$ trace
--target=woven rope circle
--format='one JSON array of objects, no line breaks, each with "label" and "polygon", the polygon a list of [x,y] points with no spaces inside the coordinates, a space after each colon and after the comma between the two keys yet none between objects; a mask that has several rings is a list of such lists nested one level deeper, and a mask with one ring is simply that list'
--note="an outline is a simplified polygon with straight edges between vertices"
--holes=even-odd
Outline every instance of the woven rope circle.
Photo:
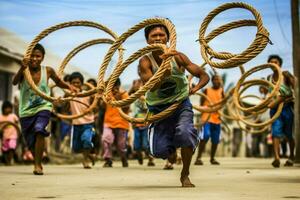
[{"label": "woven rope circle", "polygon": [[[201,50],[201,54],[206,63],[213,67],[220,68],[231,68],[242,65],[250,60],[259,54],[266,46],[269,41],[269,34],[263,25],[261,17],[258,11],[251,6],[247,4],[239,2],[235,2],[231,3],[227,3],[220,6],[215,9],[208,14],[202,23],[199,32],[199,39]],[[218,35],[227,31],[234,28],[242,27],[243,26],[257,26],[257,33],[255,38],[251,45],[245,50],[241,54],[221,53],[215,52],[208,44],[209,41]],[[205,33],[209,24],[215,16],[219,14],[224,11],[233,8],[241,8],[249,10],[254,16],[255,20],[241,20],[229,23],[222,26],[213,31],[205,38]],[[225,61],[219,62],[215,62],[210,60],[210,56]]]},{"label": "woven rope circle", "polygon": [[[242,76],[238,81],[234,90],[233,97],[233,101],[237,108],[238,108],[243,111],[248,112],[257,111],[262,109],[266,107],[272,100],[277,94],[279,91],[280,86],[282,82],[283,78],[281,71],[281,69],[276,65],[268,63],[269,64],[265,64],[257,66],[251,69],[246,72]],[[278,79],[272,91],[268,97],[259,104],[249,108],[246,108],[240,105],[240,101],[239,96],[240,98],[239,91],[243,83],[247,77],[256,72],[267,68],[271,68],[272,69],[274,73],[278,74]]]},{"label": "woven rope circle", "polygon": [[[88,21],[70,21],[72,22],[67,22],[55,25],[46,29],[36,36],[32,42],[31,42],[27,48],[24,58],[29,59],[30,59],[33,49],[40,40],[41,40],[51,33],[57,30],[69,27],[78,26],[84,26],[96,28],[102,30],[110,35],[114,38],[116,39],[117,35],[109,29],[106,27],[100,24],[94,22]],[[51,102],[52,102],[59,99],[49,96],[45,94],[41,91],[39,89],[34,82],[32,78],[29,70],[28,65],[24,71],[24,76],[30,86],[35,93],[45,99]],[[65,98],[60,98],[61,101],[68,101],[72,99],[72,97],[69,97]]]}]

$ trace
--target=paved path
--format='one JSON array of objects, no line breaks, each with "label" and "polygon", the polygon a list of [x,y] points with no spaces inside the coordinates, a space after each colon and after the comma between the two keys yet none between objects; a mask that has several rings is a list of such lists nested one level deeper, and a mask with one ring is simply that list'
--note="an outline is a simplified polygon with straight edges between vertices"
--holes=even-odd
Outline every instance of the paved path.
[{"label": "paved path", "polygon": [[45,165],[45,176],[35,176],[31,174],[32,166],[12,166],[10,167],[0,166],[0,199],[4,200],[17,199],[27,200],[28,199],[55,199],[59,200],[63,199],[78,200],[99,200],[104,199],[111,200],[115,199],[130,200],[158,199],[211,200],[227,199],[234,200],[247,199],[252,200],[300,199],[300,167],[298,166],[289,168],[283,167],[279,169],[273,169],[270,164],[271,160],[265,159],[227,158],[221,158],[221,166],[212,166],[208,163],[208,159],[204,159],[206,165],[202,166],[192,166],[191,173],[191,179],[197,188],[181,188],[179,182],[180,166],[175,166],[175,170],[169,171],[162,170],[164,161],[156,161],[157,165],[151,168],[144,166],[140,166],[134,161],[129,162],[129,168],[122,168],[119,162],[114,162],[114,168],[102,168],[103,163],[98,162],[94,168],[90,170],[83,170],[80,165]]}]

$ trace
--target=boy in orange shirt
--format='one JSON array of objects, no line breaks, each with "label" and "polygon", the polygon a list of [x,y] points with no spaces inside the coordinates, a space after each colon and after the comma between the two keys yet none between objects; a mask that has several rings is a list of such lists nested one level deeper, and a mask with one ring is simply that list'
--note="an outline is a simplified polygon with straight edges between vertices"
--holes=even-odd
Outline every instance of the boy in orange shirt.
[{"label": "boy in orange shirt", "polygon": [[[112,147],[113,143],[116,143],[117,149],[122,162],[122,167],[128,167],[128,163],[126,155],[126,147],[127,135],[129,128],[129,122],[122,118],[119,112],[118,108],[112,106],[107,103],[104,119],[104,128],[102,137],[103,151],[103,156],[105,160],[105,163],[103,167],[112,167]],[[128,97],[128,93],[120,88],[121,84],[120,79],[117,80],[113,88],[112,94],[116,100],[124,99]],[[129,107],[122,107],[122,110],[127,114],[129,110]]]},{"label": "boy in orange shirt", "polygon": [[[201,117],[201,120],[203,124],[203,129],[200,138],[200,143],[198,149],[198,154],[196,160],[195,165],[203,165],[203,163],[201,159],[206,144],[210,137],[212,143],[210,161],[212,165],[217,165],[221,164],[215,159],[215,155],[220,140],[221,126],[221,120],[218,111],[217,111],[210,114],[208,113],[203,113]],[[219,75],[215,74],[212,78],[212,82],[213,86],[205,89],[203,93],[207,95],[213,105],[214,104],[219,102],[225,97],[224,92],[222,84],[222,79]],[[202,98],[201,101],[201,105],[206,106],[210,105],[208,101]],[[208,116],[210,118],[207,120]]]}]

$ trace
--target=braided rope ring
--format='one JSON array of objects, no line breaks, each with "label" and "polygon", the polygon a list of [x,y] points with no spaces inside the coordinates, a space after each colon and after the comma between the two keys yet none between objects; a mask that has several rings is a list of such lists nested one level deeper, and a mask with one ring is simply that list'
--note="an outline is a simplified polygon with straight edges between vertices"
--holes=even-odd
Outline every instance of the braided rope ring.
[{"label": "braided rope ring", "polygon": [[[242,65],[250,60],[259,54],[266,46],[269,41],[269,34],[263,25],[261,17],[259,13],[256,9],[249,5],[244,3],[238,2],[234,2],[232,3],[227,3],[220,6],[215,9],[208,14],[202,23],[199,32],[199,39],[201,50],[201,54],[206,63],[213,67],[220,68],[231,68]],[[223,33],[233,28],[237,28],[243,26],[257,26],[257,31],[256,38],[248,48],[239,54],[223,53],[219,53],[215,52],[209,47],[208,42],[219,34]],[[215,16],[222,12],[232,8],[241,8],[249,10],[253,15],[256,21],[250,20],[241,20],[229,23],[222,26],[213,31],[205,38],[205,32],[209,24]],[[208,54],[218,59],[225,60],[222,62],[214,62],[210,60]]]},{"label": "braided rope ring", "polygon": [[[30,59],[33,49],[40,40],[41,40],[51,33],[57,30],[68,27],[77,26],[84,26],[96,28],[102,30],[110,35],[114,38],[118,38],[116,34],[106,27],[100,24],[94,22],[88,21],[70,21],[72,22],[67,22],[55,25],[46,29],[36,36],[27,48],[26,52],[24,56],[24,59]],[[35,93],[45,99],[51,102],[52,102],[59,99],[47,95],[40,91],[36,84],[34,83],[29,70],[27,65],[24,71],[24,76],[30,86]],[[61,101],[68,101],[72,99],[72,97],[69,97],[65,98],[60,98]]]}]

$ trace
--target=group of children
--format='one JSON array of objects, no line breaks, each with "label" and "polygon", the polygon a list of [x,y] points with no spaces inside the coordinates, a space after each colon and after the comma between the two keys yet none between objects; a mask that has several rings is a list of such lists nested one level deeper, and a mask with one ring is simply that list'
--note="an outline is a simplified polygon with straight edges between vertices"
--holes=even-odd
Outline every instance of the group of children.
[{"label": "group of children", "polygon": [[[134,149],[137,153],[138,163],[143,164],[143,150],[149,158],[148,166],[154,166],[153,157],[166,159],[171,165],[176,162],[177,148],[181,150],[182,168],[180,179],[182,187],[194,187],[189,178],[189,170],[192,157],[195,150],[200,142],[198,155],[195,164],[202,165],[201,155],[209,138],[212,138],[211,164],[218,165],[215,156],[220,136],[220,117],[217,112],[207,116],[203,115],[202,119],[204,124],[201,136],[194,126],[192,105],[189,99],[189,95],[204,87],[209,82],[209,75],[201,68],[192,62],[185,54],[175,51],[164,54],[160,49],[144,55],[139,61],[138,72],[140,79],[135,81],[129,93],[134,92],[151,78],[158,69],[164,58],[171,56],[171,69],[166,71],[163,81],[158,82],[152,89],[134,103],[132,111],[134,117],[145,117],[147,110],[155,115],[167,108],[175,102],[180,102],[179,106],[171,115],[166,118],[148,125],[144,124],[132,124],[134,131]],[[23,60],[22,66],[15,76],[12,84],[20,84],[20,101],[19,112],[21,131],[25,138],[29,148],[34,156],[34,175],[43,175],[43,169],[41,161],[46,138],[50,134],[47,128],[53,106],[50,102],[35,94],[23,76],[23,72],[27,66],[35,83],[44,94],[51,95],[47,80],[52,79],[58,87],[68,89],[75,93],[81,91],[84,83],[84,79],[81,73],[77,72],[72,73],[69,78],[69,83],[60,79],[52,68],[40,65],[45,55],[45,49],[38,43],[34,48],[30,60]],[[103,102],[101,106],[105,108],[103,133],[101,139],[104,161],[104,167],[112,167],[113,163],[112,154],[113,144],[115,144],[124,168],[128,166],[126,151],[128,132],[130,124],[120,116],[119,109]],[[83,168],[90,169],[96,158],[90,152],[94,146],[93,139],[95,134],[94,115],[90,113],[80,118],[72,120],[73,128],[72,148],[74,152],[83,154]],[[169,31],[163,24],[157,24],[145,27],[145,36],[147,44],[167,44],[169,39]],[[224,98],[224,93],[220,76],[216,75],[212,77],[213,86],[203,91],[214,104]],[[11,159],[10,149],[15,148],[17,133],[10,129],[6,128],[3,134],[3,141],[2,150],[7,153],[7,159]],[[73,114],[81,113],[87,107],[84,105],[90,105],[94,97],[76,97],[81,103],[77,101],[70,101],[65,107]],[[111,95],[118,100],[128,98],[128,93],[120,88],[121,83],[119,78],[113,88]],[[1,121],[10,120],[17,123],[19,119],[11,113],[11,107],[4,103]],[[200,80],[198,84],[191,88],[185,74],[185,70]],[[280,131],[286,130],[284,124],[272,125],[273,131],[280,126]],[[288,113],[291,108],[288,103],[282,114]],[[121,107],[125,113],[129,113],[130,107]],[[277,152],[273,165],[278,166]],[[202,101],[202,106],[208,106],[208,102]],[[289,93],[286,88],[282,88],[283,92]],[[274,134],[275,138],[279,137],[280,133]],[[276,149],[278,142],[274,140]],[[290,142],[292,150],[294,143]],[[294,159],[292,154],[290,160]],[[292,137],[288,136],[291,142]]]}]

